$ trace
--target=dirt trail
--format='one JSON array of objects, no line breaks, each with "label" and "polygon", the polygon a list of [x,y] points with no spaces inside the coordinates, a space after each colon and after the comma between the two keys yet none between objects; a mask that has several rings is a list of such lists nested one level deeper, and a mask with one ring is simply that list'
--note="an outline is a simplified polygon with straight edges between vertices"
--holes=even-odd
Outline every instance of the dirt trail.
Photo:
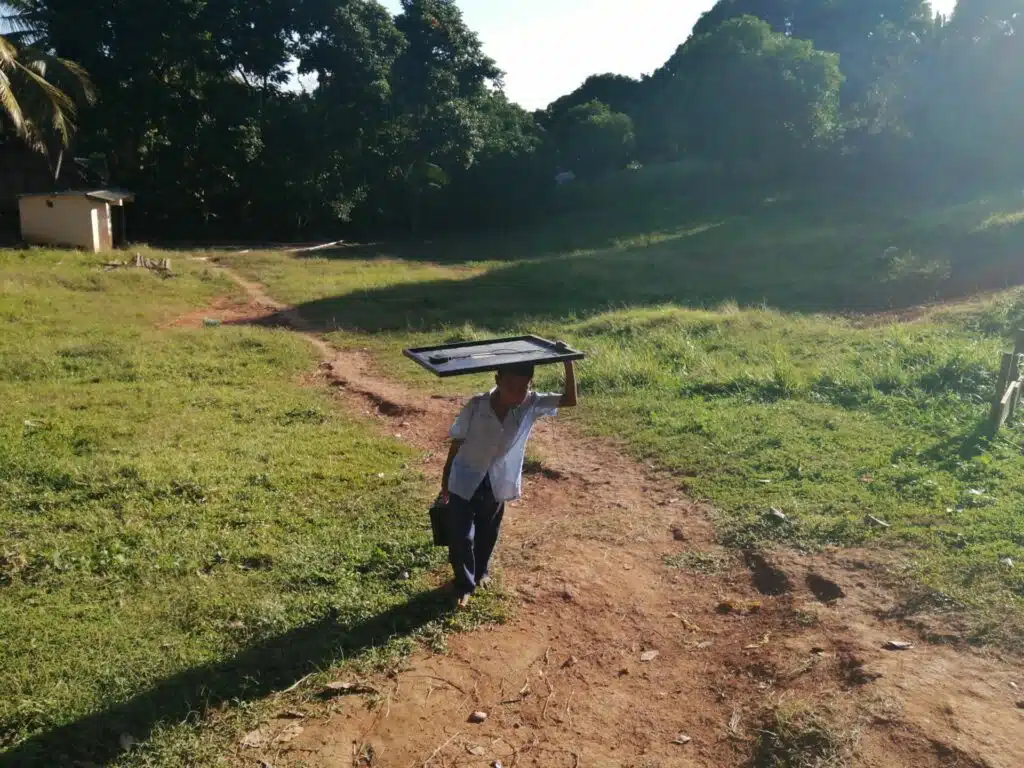
[{"label": "dirt trail", "polygon": [[[507,589],[521,604],[511,624],[453,636],[446,655],[419,653],[395,676],[375,682],[379,697],[350,696],[307,712],[300,735],[263,750],[238,747],[237,764],[285,766],[522,766],[700,766],[707,768],[805,764],[773,762],[758,752],[764,712],[810,705],[828,713],[834,733],[850,737],[854,750],[848,761],[805,763],[822,766],[1019,768],[1024,760],[1024,674],[1017,660],[925,642],[900,623],[879,618],[895,601],[875,577],[874,554],[845,551],[812,557],[784,553],[736,555],[718,547],[706,510],[682,497],[671,480],[628,459],[606,442],[578,435],[562,423],[540,425],[532,443],[543,464],[526,477],[524,498],[507,512],[497,557]],[[317,375],[336,389],[347,407],[379,418],[383,432],[397,434],[427,454],[425,471],[440,473],[447,429],[460,403],[452,398],[426,396],[378,375],[366,355],[338,351],[305,327],[293,309],[287,318],[324,356]],[[249,293],[252,320],[290,309],[269,298],[261,287],[227,271]],[[882,650],[887,640],[911,639],[916,647],[902,652]],[[686,552],[703,573],[665,564]],[[490,714],[483,725],[466,722],[476,709]],[[284,731],[297,721],[284,718],[268,727]]]}]

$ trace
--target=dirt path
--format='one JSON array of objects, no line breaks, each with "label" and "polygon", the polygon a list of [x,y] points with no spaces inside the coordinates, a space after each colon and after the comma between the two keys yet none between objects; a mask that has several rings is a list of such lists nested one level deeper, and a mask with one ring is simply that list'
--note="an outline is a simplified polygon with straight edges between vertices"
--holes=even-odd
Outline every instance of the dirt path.
[{"label": "dirt path", "polygon": [[[532,443],[543,464],[527,476],[524,499],[508,510],[498,556],[506,588],[522,604],[511,624],[455,635],[446,654],[417,653],[399,675],[375,682],[379,697],[345,697],[305,715],[299,735],[266,751],[238,747],[238,764],[285,766],[555,766],[821,766],[1017,768],[1024,764],[1024,674],[1016,660],[921,641],[906,626],[879,618],[895,601],[875,579],[874,554],[846,551],[812,557],[729,553],[717,546],[706,510],[682,498],[671,480],[629,460],[605,442],[580,436],[556,421],[540,425]],[[287,319],[324,357],[317,376],[335,388],[348,408],[377,417],[384,432],[398,435],[427,454],[425,472],[440,474],[447,428],[460,404],[455,399],[425,396],[378,375],[367,356],[337,350],[307,330],[293,309]],[[261,287],[229,272],[251,297],[245,309],[210,309],[203,317],[248,313],[253,320],[288,309],[266,295]],[[776,741],[826,757],[816,762],[771,762],[766,745]],[[916,647],[902,652],[882,650],[887,640],[911,639]],[[467,717],[477,709],[489,713],[485,724],[470,724]],[[766,727],[765,716],[781,712],[782,724]],[[296,721],[283,718],[270,728],[293,728]],[[790,739],[785,722],[805,725]],[[690,567],[669,567],[665,558],[681,559]]]}]

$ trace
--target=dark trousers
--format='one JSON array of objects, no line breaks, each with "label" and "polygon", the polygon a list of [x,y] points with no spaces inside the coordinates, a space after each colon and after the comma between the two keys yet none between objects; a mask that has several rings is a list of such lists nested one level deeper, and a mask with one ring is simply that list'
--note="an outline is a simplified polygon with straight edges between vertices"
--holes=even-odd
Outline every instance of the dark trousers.
[{"label": "dark trousers", "polygon": [[494,497],[489,480],[486,476],[470,500],[464,500],[454,493],[450,495],[449,557],[454,571],[456,592],[461,596],[472,593],[481,579],[487,575],[491,557],[497,541],[504,510],[504,503],[499,503]]}]

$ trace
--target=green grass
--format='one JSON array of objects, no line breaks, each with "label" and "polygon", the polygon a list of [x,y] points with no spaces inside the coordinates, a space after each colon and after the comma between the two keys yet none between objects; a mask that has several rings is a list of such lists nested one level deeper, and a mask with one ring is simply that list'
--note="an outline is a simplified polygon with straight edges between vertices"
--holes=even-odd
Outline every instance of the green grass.
[{"label": "green grass", "polygon": [[845,768],[851,764],[857,737],[856,729],[839,724],[836,714],[826,707],[814,707],[804,702],[784,702],[765,713],[763,722],[757,732],[757,741],[752,768]]},{"label": "green grass", "polygon": [[[909,323],[895,317],[863,318],[835,312],[907,306],[916,302],[1019,281],[1024,217],[1019,194],[959,203],[823,207],[794,199],[747,202],[744,209],[713,209],[639,187],[613,201],[607,187],[579,189],[591,210],[554,216],[542,230],[497,238],[346,249],[311,259],[271,253],[228,257],[230,262],[293,303],[338,344],[373,348],[384,370],[425,388],[456,392],[483,388],[487,379],[437,382],[399,356],[402,346],[527,331],[565,339],[591,354],[579,376],[584,405],[577,416],[581,428],[623,440],[638,458],[655,461],[694,496],[714,502],[722,541],[745,547],[779,540],[800,547],[870,545],[902,551],[914,565],[906,575],[935,592],[929,604],[967,612],[972,620],[971,639],[1020,645],[1024,570],[1003,565],[1003,557],[1024,564],[1021,506],[1024,478],[1021,433],[1009,428],[989,443],[980,433],[1000,356],[1024,316],[1024,296],[1017,289],[928,312]],[[770,522],[764,512],[779,506],[789,518],[783,525]],[[538,386],[556,387],[554,372],[544,371]],[[865,523],[868,514],[889,522],[886,530]]]},{"label": "green grass", "polygon": [[[928,590],[922,603],[967,614],[971,639],[1020,646],[1024,572],[1000,561],[1024,563],[1022,434],[1012,427],[990,442],[980,434],[999,356],[1024,320],[1024,294],[1014,289],[928,311],[911,322],[835,315],[835,311],[893,307],[1017,283],[1024,210],[1016,197],[899,207],[810,206],[795,199],[757,196],[722,207],[665,191],[667,180],[654,173],[567,191],[562,211],[534,231],[448,241],[346,248],[311,259],[267,252],[223,257],[300,309],[337,344],[371,348],[385,371],[424,389],[464,392],[487,387],[487,377],[439,383],[400,357],[402,346],[528,330],[566,339],[591,354],[579,373],[584,406],[574,417],[579,428],[616,438],[639,458],[655,462],[693,496],[714,502],[722,541],[745,548],[779,542],[798,547],[866,545],[901,551],[914,565],[904,576]],[[144,270],[102,271],[93,256],[37,250],[0,252],[0,657],[0,764],[59,764],[63,754],[118,766],[216,765],[226,742],[267,714],[266,695],[338,663],[385,665],[418,640],[440,644],[444,631],[502,614],[500,597],[457,624],[434,590],[441,553],[429,546],[424,508],[435,479],[420,477],[418,456],[339,412],[327,391],[301,382],[317,362],[305,341],[285,331],[259,327],[168,328],[167,321],[238,289],[214,271],[171,253],[178,275],[166,281]],[[665,565],[713,573],[717,560],[688,552]],[[120,735],[129,733],[142,744],[122,753]],[[557,387],[555,372],[544,370],[538,386]],[[785,510],[787,522],[768,522],[769,507]],[[868,513],[892,524],[884,530],[865,524]]]},{"label": "green grass", "polygon": [[[113,765],[214,765],[222,741],[260,715],[261,697],[347,658],[373,663],[408,648],[408,637],[435,638],[454,622],[435,589],[440,552],[430,546],[424,510],[430,494],[413,451],[340,413],[328,392],[299,382],[317,363],[307,342],[286,331],[239,326],[193,329],[163,328],[172,318],[236,290],[223,276],[172,254],[177,276],[166,281],[145,270],[102,271],[96,258],[72,252],[0,251],[0,632],[0,765],[58,765],[62,754]],[[122,755],[118,739],[129,733],[142,744]],[[470,620],[501,610],[495,602]]]},{"label": "green grass", "polygon": [[698,551],[690,551],[664,557],[665,565],[670,567],[707,575],[714,575],[728,570],[731,565],[730,559],[722,553]]}]

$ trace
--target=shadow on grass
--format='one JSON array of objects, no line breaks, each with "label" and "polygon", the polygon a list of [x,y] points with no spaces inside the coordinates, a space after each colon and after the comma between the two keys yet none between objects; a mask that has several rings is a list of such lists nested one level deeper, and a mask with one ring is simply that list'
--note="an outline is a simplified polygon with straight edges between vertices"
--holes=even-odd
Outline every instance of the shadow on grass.
[{"label": "shadow on grass", "polygon": [[672,304],[711,308],[731,300],[743,306],[767,305],[784,311],[857,313],[904,309],[928,302],[959,298],[980,291],[1006,288],[1024,282],[1024,262],[1018,256],[1024,244],[1024,221],[1019,194],[960,202],[901,201],[900,205],[869,201],[764,196],[764,192],[704,199],[700,194],[657,197],[644,193],[602,197],[571,213],[557,213],[530,231],[473,235],[435,241],[354,245],[296,256],[359,260],[383,257],[448,264],[470,261],[498,262],[490,271],[461,279],[399,284],[311,301],[299,307],[303,317],[321,331],[341,328],[367,332],[409,329],[427,331],[468,323],[483,328],[508,328],[527,319],[535,321],[587,316],[618,307]]},{"label": "shadow on grass", "polygon": [[367,332],[406,330],[430,331],[468,323],[481,328],[510,328],[528,319],[535,322],[572,316],[584,317],[624,306],[647,306],[672,303],[693,306],[715,306],[729,299],[745,305],[769,304],[789,309],[814,310],[852,303],[849,293],[830,276],[822,275],[819,281],[805,274],[801,283],[793,283],[791,268],[770,257],[757,266],[745,265],[727,255],[716,255],[717,248],[708,242],[708,250],[696,242],[703,233],[693,233],[694,249],[683,254],[665,242],[574,255],[509,263],[465,279],[406,283],[310,301],[297,306],[302,318],[316,330],[346,329]]},{"label": "shadow on grass", "polygon": [[790,204],[761,189],[749,188],[714,190],[699,186],[655,192],[642,186],[632,190],[606,182],[561,190],[543,216],[512,230],[471,230],[448,234],[441,233],[423,238],[390,238],[378,243],[346,243],[340,247],[298,254],[298,258],[322,258],[340,260],[366,260],[383,256],[408,261],[444,264],[463,264],[469,262],[542,260],[573,252],[609,248],[621,242],[645,237],[651,233],[669,234],[692,229],[710,222],[723,222],[764,215],[776,217]]},{"label": "shadow on grass", "polygon": [[[664,234],[647,242],[600,250],[506,263],[469,278],[398,284],[310,301],[297,307],[305,321],[316,331],[343,329],[367,332],[407,330],[430,331],[469,323],[480,328],[501,329],[570,317],[585,317],[625,306],[683,305],[693,307],[714,307],[731,300],[743,306],[770,306],[788,312],[870,312],[903,308],[938,299],[956,298],[983,288],[1004,288],[1024,281],[1024,263],[1007,261],[1004,249],[993,251],[991,260],[1005,267],[991,272],[984,282],[973,272],[966,277],[920,273],[896,277],[881,259],[882,245],[861,248],[876,255],[844,254],[845,244],[826,253],[817,239],[798,244],[778,232],[737,232],[733,223]],[[965,243],[961,246],[979,262],[985,250]],[[949,263],[948,245],[946,255],[936,246],[933,256]]]},{"label": "shadow on grass", "polygon": [[418,595],[408,602],[353,625],[344,625],[329,617],[249,647],[229,660],[184,671],[123,703],[68,724],[39,734],[0,756],[1,766],[59,766],[77,764],[108,765],[120,757],[119,736],[125,732],[144,742],[158,724],[175,724],[198,716],[227,702],[255,700],[288,687],[307,674],[347,657],[384,644],[392,637],[409,633],[448,612],[451,607],[443,590],[431,590]]},{"label": "shadow on grass", "polygon": [[987,418],[966,433],[952,436],[934,446],[924,453],[928,461],[946,469],[953,469],[962,462],[971,460],[983,454],[991,445],[994,435],[990,422]]}]

